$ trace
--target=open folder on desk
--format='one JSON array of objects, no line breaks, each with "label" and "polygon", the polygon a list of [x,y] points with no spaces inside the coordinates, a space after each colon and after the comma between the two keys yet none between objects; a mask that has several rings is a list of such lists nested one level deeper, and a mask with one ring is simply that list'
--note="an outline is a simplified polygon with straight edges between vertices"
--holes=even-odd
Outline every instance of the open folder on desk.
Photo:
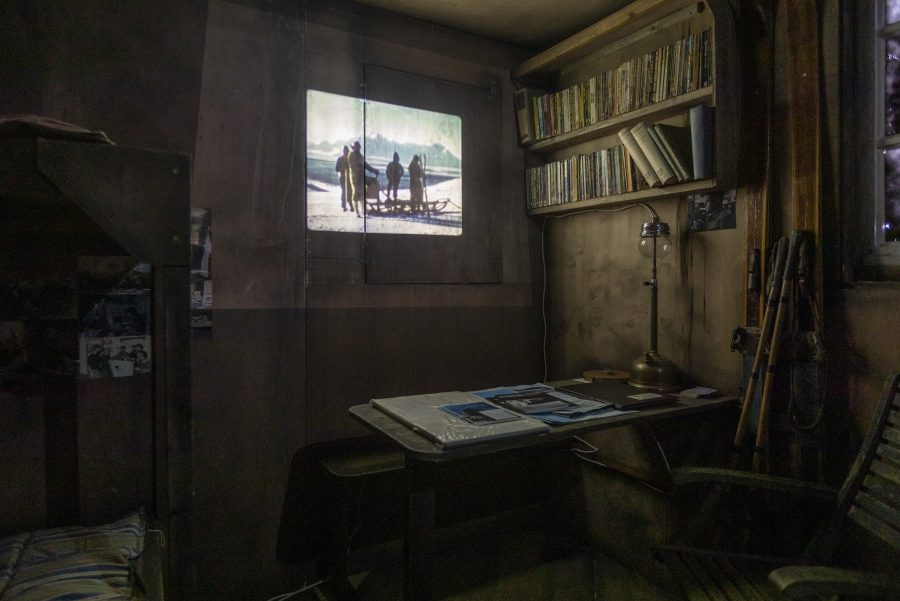
[{"label": "open folder on desk", "polygon": [[638,389],[622,389],[622,383],[598,380],[583,382],[557,386],[556,390],[589,399],[606,401],[619,410],[636,410],[667,403],[672,403],[677,400],[677,396],[666,393],[649,392],[645,390],[642,392]]},{"label": "open folder on desk", "polygon": [[[525,416],[516,416],[512,419],[490,420],[473,420],[464,418],[447,409],[474,404],[488,404],[481,398],[466,392],[449,392],[370,400],[370,404],[391,417],[416,431],[442,447],[449,448],[495,439],[547,431],[549,427],[544,423]],[[497,411],[506,411],[499,407],[496,407]]]},{"label": "open folder on desk", "polygon": [[476,391],[473,394],[513,411],[524,413],[549,424],[564,424],[604,418],[629,412],[617,409],[612,402],[600,399],[591,399],[562,391],[546,384],[539,383],[531,385],[522,385],[489,389]]}]

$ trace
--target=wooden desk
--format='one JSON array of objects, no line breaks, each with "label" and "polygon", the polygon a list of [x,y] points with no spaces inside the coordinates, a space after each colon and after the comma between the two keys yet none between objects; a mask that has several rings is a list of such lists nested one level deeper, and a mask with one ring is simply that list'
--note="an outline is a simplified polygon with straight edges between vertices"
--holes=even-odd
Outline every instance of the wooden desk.
[{"label": "wooden desk", "polygon": [[[564,425],[553,426],[546,432],[494,440],[448,449],[442,449],[426,438],[370,405],[356,405],[349,409],[351,415],[368,427],[399,444],[405,452],[408,491],[407,522],[405,536],[404,597],[407,601],[432,601],[432,562],[435,507],[434,466],[438,463],[505,451],[557,444],[578,435],[605,429],[631,425],[713,411],[734,404],[737,397],[720,397],[711,399],[680,399],[673,403],[649,408],[637,412]],[[623,383],[615,383],[622,388],[620,394],[633,394],[636,390]]]}]

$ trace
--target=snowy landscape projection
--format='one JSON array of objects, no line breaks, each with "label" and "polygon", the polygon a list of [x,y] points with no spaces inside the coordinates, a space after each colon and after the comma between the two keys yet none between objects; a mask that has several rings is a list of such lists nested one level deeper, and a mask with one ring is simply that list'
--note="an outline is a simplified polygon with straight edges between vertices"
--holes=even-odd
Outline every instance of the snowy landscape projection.
[{"label": "snowy landscape projection", "polygon": [[[461,235],[463,202],[461,165],[462,125],[458,116],[310,90],[307,94],[307,225],[310,230],[324,231],[435,235]],[[356,174],[365,174],[365,182],[354,175],[354,164]]]}]

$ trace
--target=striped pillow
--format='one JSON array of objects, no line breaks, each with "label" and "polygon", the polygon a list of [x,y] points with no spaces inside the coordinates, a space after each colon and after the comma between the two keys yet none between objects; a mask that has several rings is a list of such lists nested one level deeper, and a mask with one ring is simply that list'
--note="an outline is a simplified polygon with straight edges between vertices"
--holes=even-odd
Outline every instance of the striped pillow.
[{"label": "striped pillow", "polygon": [[143,513],[137,512],[111,524],[94,527],[73,527],[44,530],[0,540],[0,601],[72,601],[81,599],[104,600],[130,600],[132,583],[129,561],[142,553],[145,528]]},{"label": "striped pillow", "polygon": [[21,534],[15,536],[0,540],[0,599],[4,598],[3,594],[21,557],[28,534]]}]

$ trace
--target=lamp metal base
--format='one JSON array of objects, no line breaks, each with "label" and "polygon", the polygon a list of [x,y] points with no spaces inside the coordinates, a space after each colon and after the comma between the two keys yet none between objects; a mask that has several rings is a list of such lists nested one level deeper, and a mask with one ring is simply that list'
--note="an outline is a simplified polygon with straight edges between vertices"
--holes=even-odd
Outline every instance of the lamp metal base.
[{"label": "lamp metal base", "polygon": [[678,385],[678,371],[675,365],[669,360],[652,351],[646,351],[631,364],[631,377],[628,383],[635,387],[667,392],[676,389]]}]

